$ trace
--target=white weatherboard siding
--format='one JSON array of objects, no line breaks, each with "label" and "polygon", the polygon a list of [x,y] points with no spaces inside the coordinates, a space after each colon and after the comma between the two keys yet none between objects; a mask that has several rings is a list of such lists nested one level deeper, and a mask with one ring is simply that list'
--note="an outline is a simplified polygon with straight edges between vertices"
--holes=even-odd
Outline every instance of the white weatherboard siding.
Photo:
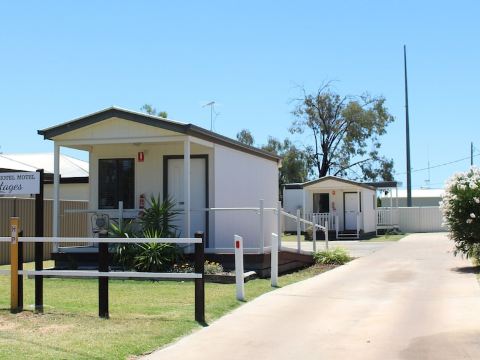
[{"label": "white weatherboard siding", "polygon": [[[259,207],[259,199],[264,199],[265,207],[276,207],[278,200],[278,167],[276,162],[268,160],[241,152],[219,145],[214,145],[215,177],[214,181],[215,201],[215,207]],[[253,211],[216,211],[215,216],[215,248],[233,248],[233,234],[241,235],[244,240],[244,248],[256,248],[260,247],[259,224],[259,215]],[[272,211],[265,211],[264,222],[264,246],[271,246],[271,233],[276,227],[276,218]]]},{"label": "white weatherboard siding", "polygon": [[145,139],[157,137],[164,137],[175,136],[180,139],[182,135],[175,132],[159,128],[148,126],[139,126],[138,123],[118,118],[110,118],[98,123],[78,129],[69,132],[55,137],[55,140],[68,142],[69,141],[82,142],[86,144],[95,140],[106,140],[110,139],[117,142],[121,139],[128,139],[130,143],[136,138],[141,139]]},{"label": "white weatherboard siding", "polygon": [[442,214],[440,208],[438,207],[403,207],[399,208],[399,227],[401,231],[408,232],[432,232],[447,231],[446,227],[442,225]]},{"label": "white weatherboard siding", "polygon": [[[89,205],[91,209],[98,209],[98,159],[123,158],[131,158],[135,159],[135,207],[139,207],[139,197],[143,193],[148,201],[151,195],[163,199],[164,165],[164,156],[168,156],[172,155],[183,156],[183,142],[171,142],[173,143],[149,144],[136,145],[128,144],[97,145],[93,146],[90,155],[90,201]],[[213,173],[212,162],[213,152],[212,148],[202,146],[191,143],[191,155],[208,155],[209,179],[213,179]],[[209,203],[213,204],[213,185],[210,180],[209,193]],[[137,156],[140,151],[144,151],[144,162],[138,162]],[[193,177],[191,180],[191,188],[194,189],[196,181]],[[178,224],[182,224],[183,215],[179,215]],[[193,231],[206,231],[205,227]],[[184,234],[180,226],[180,235]]]},{"label": "white weatherboard siding", "polygon": [[[64,183],[59,185],[60,195],[60,200],[80,200],[89,201],[89,183],[78,183],[66,184]],[[45,184],[44,187],[44,199],[53,199],[53,184]]]},{"label": "white weatherboard siding", "polygon": [[376,200],[375,191],[366,189],[362,189],[362,204],[363,224],[363,228],[365,233],[374,232],[376,231],[376,210],[375,212],[376,204]]}]

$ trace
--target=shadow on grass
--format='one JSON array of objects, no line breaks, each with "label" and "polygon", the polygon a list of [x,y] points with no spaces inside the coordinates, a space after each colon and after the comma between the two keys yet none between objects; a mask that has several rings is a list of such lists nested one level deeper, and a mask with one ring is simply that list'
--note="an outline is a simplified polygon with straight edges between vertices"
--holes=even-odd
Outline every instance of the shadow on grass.
[{"label": "shadow on grass", "polygon": [[479,274],[480,274],[480,266],[466,266],[464,267],[457,267],[450,269],[453,271],[459,273]]}]

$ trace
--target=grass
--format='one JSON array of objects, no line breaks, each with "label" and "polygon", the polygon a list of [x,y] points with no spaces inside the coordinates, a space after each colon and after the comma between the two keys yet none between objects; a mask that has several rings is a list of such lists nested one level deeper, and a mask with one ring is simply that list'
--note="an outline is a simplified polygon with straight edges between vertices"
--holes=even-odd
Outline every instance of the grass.
[{"label": "grass", "polygon": [[[18,314],[10,314],[9,309],[9,291],[10,285],[8,276],[0,276],[0,349],[0,359],[123,359],[150,352],[191,332],[201,326],[194,319],[194,287],[193,282],[110,280],[110,319],[106,320],[98,318],[97,296],[98,284],[96,279],[44,279],[44,295],[45,313],[37,314],[31,310],[34,299],[34,280],[26,279],[24,285],[24,307],[28,310]],[[206,320],[208,324],[242,304],[235,299],[235,285],[206,283]],[[319,266],[315,266],[279,277],[279,286],[285,286],[321,273],[330,268]],[[257,279],[245,283],[245,292],[248,301],[264,293],[272,290],[269,279]],[[32,268],[32,263],[25,264],[25,268]],[[46,262],[45,267],[51,266],[51,262]]]},{"label": "grass", "polygon": [[380,242],[393,241],[397,241],[408,235],[407,233],[402,233],[404,234],[387,234],[374,236],[370,238],[361,241],[364,242]]},{"label": "grass", "polygon": [[[295,235],[290,235],[282,234],[282,235],[281,239],[283,243],[283,241],[292,242],[296,242],[297,240],[297,236]],[[300,237],[301,241],[305,241],[304,239],[304,235],[301,235]]]}]

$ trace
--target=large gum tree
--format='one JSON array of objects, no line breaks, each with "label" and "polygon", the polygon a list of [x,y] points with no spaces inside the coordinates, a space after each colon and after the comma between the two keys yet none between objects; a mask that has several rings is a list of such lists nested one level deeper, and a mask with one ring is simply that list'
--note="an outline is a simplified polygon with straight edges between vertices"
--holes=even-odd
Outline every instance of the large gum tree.
[{"label": "large gum tree", "polygon": [[351,179],[368,181],[383,180],[393,180],[393,160],[380,156],[379,151],[381,146],[380,137],[386,133],[386,128],[394,119],[385,106],[385,97],[371,97],[368,93],[360,96],[342,96],[333,91],[329,84],[319,87],[317,92],[309,95],[304,89],[302,97],[298,99],[293,113],[295,118],[289,132],[299,134],[312,135],[313,141],[305,144],[307,154],[319,177],[330,175],[346,177]]}]

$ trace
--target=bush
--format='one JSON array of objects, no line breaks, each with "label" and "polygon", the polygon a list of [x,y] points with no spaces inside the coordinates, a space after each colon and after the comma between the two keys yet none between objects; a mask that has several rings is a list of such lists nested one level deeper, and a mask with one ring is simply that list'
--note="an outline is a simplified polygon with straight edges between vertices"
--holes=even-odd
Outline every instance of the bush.
[{"label": "bush", "polygon": [[214,274],[223,273],[224,271],[223,266],[219,263],[214,262],[210,262],[207,260],[204,265],[204,270],[205,274]]},{"label": "bush", "polygon": [[317,264],[330,265],[342,265],[348,262],[352,259],[344,248],[336,248],[333,250],[328,250],[317,252],[313,255],[314,259]]},{"label": "bush", "polygon": [[[220,274],[224,272],[223,266],[219,263],[213,262],[209,262],[207,259],[204,264],[204,273],[207,274]],[[172,272],[177,273],[193,273],[194,271],[194,265],[190,263],[186,262],[185,263],[175,264],[173,266],[171,270]]]},{"label": "bush", "polygon": [[458,173],[448,180],[443,198],[440,204],[443,213],[444,223],[448,228],[450,232],[450,237],[455,243],[455,255],[460,253],[468,258],[473,258],[478,262],[480,258],[480,169],[473,167],[469,171],[462,173]]}]

